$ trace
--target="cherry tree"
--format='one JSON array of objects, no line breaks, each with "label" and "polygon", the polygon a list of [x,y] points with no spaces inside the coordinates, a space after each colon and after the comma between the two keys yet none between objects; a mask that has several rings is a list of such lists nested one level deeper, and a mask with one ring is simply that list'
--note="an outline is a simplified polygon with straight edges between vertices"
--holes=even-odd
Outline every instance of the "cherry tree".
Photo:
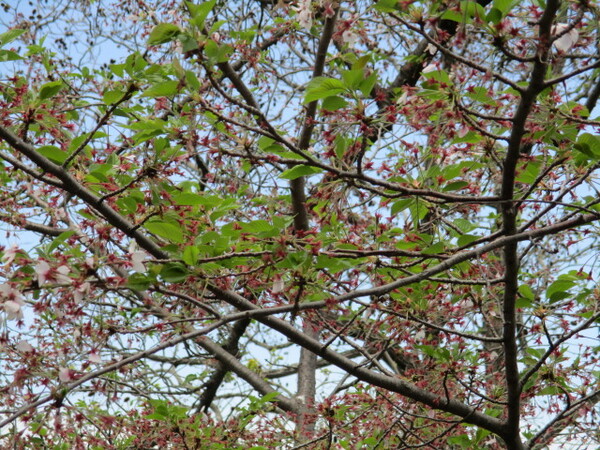
[{"label": "cherry tree", "polygon": [[599,8],[593,1],[392,0],[343,2],[324,0],[180,1],[109,0],[1,3],[0,66],[0,219],[4,222],[0,274],[0,443],[21,448],[484,448],[535,449],[570,442],[589,449],[598,445],[600,291],[598,286],[600,119],[594,112],[600,93]]}]

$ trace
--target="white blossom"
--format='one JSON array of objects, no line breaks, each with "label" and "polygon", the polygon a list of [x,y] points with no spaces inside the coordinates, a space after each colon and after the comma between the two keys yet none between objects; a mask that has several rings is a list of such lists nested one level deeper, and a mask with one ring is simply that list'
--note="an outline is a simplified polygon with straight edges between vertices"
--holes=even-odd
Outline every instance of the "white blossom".
[{"label": "white blossom", "polygon": [[71,279],[68,275],[70,272],[70,268],[64,265],[60,265],[56,270],[56,281],[60,283],[71,284],[72,280]]},{"label": "white blossom", "polygon": [[359,39],[359,35],[352,30],[351,29],[347,29],[342,33],[341,37],[342,41],[346,44],[351,48],[355,46]]},{"label": "white blossom", "polygon": [[26,341],[25,340],[21,340],[17,343],[16,348],[17,350],[24,353],[32,352],[34,350],[33,346]]},{"label": "white blossom", "polygon": [[15,258],[20,249],[19,248],[16,244],[12,244],[9,248],[5,250],[3,255],[2,258],[2,262],[7,266],[11,264]]},{"label": "white blossom", "polygon": [[[579,34],[577,30],[573,28],[565,34],[561,36],[553,42],[553,46],[558,50],[563,53],[564,53],[571,49],[576,42],[577,42],[579,38]],[[556,36],[564,32],[569,26],[568,24],[560,23],[554,25],[551,30],[552,36]]]},{"label": "white blossom", "polygon": [[24,306],[24,300],[20,292],[13,288],[7,284],[0,284],[0,298],[5,300],[2,307],[7,315],[7,320],[21,320],[23,317],[22,306]]},{"label": "white blossom", "polygon": [[7,320],[21,320],[23,317],[23,313],[21,309],[21,304],[15,301],[9,300],[4,302],[3,306],[5,311],[7,315]]},{"label": "white blossom", "polygon": [[72,371],[69,369],[64,367],[60,367],[58,375],[60,381],[66,383],[73,380]]},{"label": "white blossom", "polygon": [[142,273],[146,271],[146,268],[143,262],[146,258],[146,253],[142,251],[135,251],[130,255],[132,265],[132,269],[136,272]]},{"label": "white blossom", "polygon": [[39,260],[34,269],[35,272],[37,277],[38,283],[41,286],[45,284],[48,279],[50,268],[49,264],[45,261],[43,260]]},{"label": "white blossom", "polygon": [[420,329],[414,336],[415,340],[419,341],[425,339],[426,335],[426,333],[424,329]]},{"label": "white blossom", "polygon": [[92,351],[89,355],[88,360],[93,363],[100,363],[102,362],[102,358],[101,357],[96,351]]},{"label": "white blossom", "polygon": [[291,8],[297,12],[297,17],[298,22],[302,28],[309,29],[312,27],[312,13],[311,0],[301,0],[297,7]]},{"label": "white blossom", "polygon": [[402,95],[398,98],[396,102],[398,105],[402,105],[405,104],[408,99],[408,91],[404,91]]},{"label": "white blossom", "polygon": [[87,293],[89,293],[91,286],[89,282],[85,282],[76,288],[73,294],[74,299],[76,303],[80,303],[84,298]]},{"label": "white blossom", "polygon": [[437,65],[434,63],[432,63],[423,68],[422,73],[427,73],[435,71],[439,70],[438,69]]},{"label": "white blossom", "polygon": [[272,290],[271,288],[272,293],[281,293],[284,289],[284,283],[282,279],[276,279],[273,284]]}]

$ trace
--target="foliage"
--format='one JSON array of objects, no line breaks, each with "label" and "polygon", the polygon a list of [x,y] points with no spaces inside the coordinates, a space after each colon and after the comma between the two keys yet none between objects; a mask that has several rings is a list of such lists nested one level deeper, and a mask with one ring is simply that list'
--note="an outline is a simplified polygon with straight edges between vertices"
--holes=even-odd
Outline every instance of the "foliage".
[{"label": "foliage", "polygon": [[29,9],[5,3],[0,48],[0,215],[6,233],[0,270],[0,353],[0,440],[5,446],[45,448],[499,448],[522,449],[566,444],[598,446],[600,292],[596,284],[599,209],[600,119],[594,112],[600,95],[599,10],[594,1],[411,1],[194,1],[73,0],[37,3]]}]

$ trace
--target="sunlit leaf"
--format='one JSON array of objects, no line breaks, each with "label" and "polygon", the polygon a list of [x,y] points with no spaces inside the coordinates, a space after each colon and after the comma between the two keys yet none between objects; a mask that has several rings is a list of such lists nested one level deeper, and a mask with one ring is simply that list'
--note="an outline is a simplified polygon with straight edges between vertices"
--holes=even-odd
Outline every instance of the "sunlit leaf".
[{"label": "sunlit leaf", "polygon": [[181,31],[179,27],[173,24],[169,23],[162,23],[155,26],[151,32],[148,39],[148,45],[157,45],[169,42],[174,40],[178,35]]},{"label": "sunlit leaf", "polygon": [[43,100],[50,98],[56,95],[64,86],[62,81],[54,81],[41,85],[39,96],[42,101]]},{"label": "sunlit leaf", "polygon": [[144,228],[153,233],[172,242],[180,243],[184,241],[183,232],[180,226],[175,224],[171,222],[167,222],[155,220],[156,221],[149,221],[144,224]]},{"label": "sunlit leaf", "polygon": [[283,172],[279,177],[285,179],[293,180],[301,177],[311,175],[322,172],[322,169],[316,167],[304,165],[297,165]]}]

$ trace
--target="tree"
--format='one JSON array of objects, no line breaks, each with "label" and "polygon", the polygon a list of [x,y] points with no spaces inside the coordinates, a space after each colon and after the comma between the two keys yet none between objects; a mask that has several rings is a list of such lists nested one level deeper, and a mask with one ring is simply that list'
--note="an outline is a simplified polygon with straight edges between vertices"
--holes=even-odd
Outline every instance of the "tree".
[{"label": "tree", "polygon": [[397,1],[366,2],[237,0],[199,2],[73,1],[41,2],[27,10],[4,3],[6,30],[1,34],[0,215],[7,230],[0,271],[0,303],[3,307],[0,438],[4,445],[44,448],[272,448],[538,448],[567,442],[597,446],[600,292],[596,285],[599,209],[600,121],[593,113],[600,95],[599,8],[593,1]]}]

